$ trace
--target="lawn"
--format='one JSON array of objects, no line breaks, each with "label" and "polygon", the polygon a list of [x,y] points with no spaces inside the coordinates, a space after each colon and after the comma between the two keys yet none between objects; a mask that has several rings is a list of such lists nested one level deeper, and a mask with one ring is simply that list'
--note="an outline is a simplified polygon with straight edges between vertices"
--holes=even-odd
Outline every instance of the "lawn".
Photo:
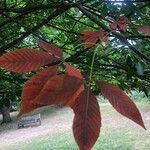
[{"label": "lawn", "polygon": [[[1,145],[0,150],[28,150],[26,149],[35,150],[79,150],[75,142],[72,134],[71,127],[73,116],[72,111],[67,108],[62,108],[60,109],[56,108],[52,108],[47,107],[47,108],[36,111],[40,111],[43,119],[42,122],[42,126],[38,127],[22,129],[18,130],[15,125],[16,123],[14,120],[13,127],[11,125],[5,126],[1,126],[0,129],[1,134],[0,141]],[[94,150],[150,150],[150,102],[138,102],[137,104],[142,114],[147,129],[146,131],[139,126],[122,116],[114,111],[110,105],[106,103],[101,104],[102,125],[100,136],[93,149]],[[2,128],[6,128],[8,130],[2,130]]]}]

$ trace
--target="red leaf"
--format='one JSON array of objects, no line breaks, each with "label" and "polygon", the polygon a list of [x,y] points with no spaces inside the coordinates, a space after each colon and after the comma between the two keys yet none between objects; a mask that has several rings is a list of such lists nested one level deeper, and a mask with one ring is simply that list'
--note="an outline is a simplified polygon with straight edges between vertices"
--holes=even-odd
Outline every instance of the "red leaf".
[{"label": "red leaf", "polygon": [[124,31],[128,30],[127,29],[126,23],[127,21],[127,17],[125,16],[121,16],[118,21],[118,27]]},{"label": "red leaf", "polygon": [[54,57],[50,55],[46,55],[48,54],[45,52],[43,52],[32,49],[22,48],[24,49],[18,49],[14,51],[10,52],[7,53],[0,57],[0,67],[2,67],[10,71],[18,72],[22,73],[23,72],[28,72],[36,69],[53,61],[54,59]]},{"label": "red leaf", "polygon": [[[72,65],[68,63],[65,63],[66,69],[66,73],[70,76],[75,77],[83,81],[84,79],[80,71],[81,70],[79,70],[75,67]],[[77,88],[77,90],[71,97],[68,101],[68,105],[71,107],[73,107],[74,104],[77,97],[84,89],[84,85],[82,84],[79,88],[78,90]]]},{"label": "red leaf", "polygon": [[63,55],[62,49],[61,49],[55,45],[53,44],[51,44],[41,39],[40,39],[37,41],[39,46],[50,54],[56,56],[54,57],[62,58],[62,54]]},{"label": "red leaf", "polygon": [[96,44],[97,40],[99,39],[103,42],[104,42],[108,41],[105,39],[107,39],[107,35],[105,31],[103,30],[94,31],[88,30],[86,30],[82,32],[81,33],[80,39],[84,41],[85,41],[85,45],[84,46],[85,48],[89,48]]},{"label": "red leaf", "polygon": [[125,116],[135,122],[141,126],[145,129],[146,129],[143,122],[141,115],[137,107],[133,101],[121,90],[117,87],[111,84],[104,81],[100,81],[99,80],[98,85],[100,88],[103,96],[105,96],[116,110],[121,114]]},{"label": "red leaf", "polygon": [[63,98],[63,100],[58,96],[60,96],[60,92],[62,89],[64,81],[64,74],[60,74],[62,75],[56,75],[48,79],[44,86],[43,86],[41,90],[36,97],[33,102],[33,103],[37,103],[41,105],[46,105],[55,104],[64,103],[65,100]]},{"label": "red leaf", "polygon": [[20,116],[25,113],[27,113],[41,106],[43,106],[38,104],[34,100],[39,94],[43,88],[46,83],[47,83],[48,79],[57,74],[57,70],[58,66],[53,66],[51,67],[50,67],[32,76],[25,84],[22,91],[21,100],[21,110],[18,116]]},{"label": "red leaf", "polygon": [[126,24],[122,23],[118,23],[118,27],[124,31],[124,33],[127,29]]},{"label": "red leaf", "polygon": [[118,21],[118,22],[122,23],[126,23],[127,19],[127,17],[125,16],[121,16]]},{"label": "red leaf", "polygon": [[75,115],[73,123],[73,131],[75,139],[80,149],[81,150],[91,150],[91,149],[97,140],[97,139],[99,136],[101,124],[101,119],[99,107],[97,100],[93,93],[87,90],[84,90],[78,97],[75,102],[75,104],[73,107],[73,108]]},{"label": "red leaf", "polygon": [[150,26],[142,26],[140,27],[139,27],[138,31],[139,29],[139,31],[144,33],[145,35],[150,36]]},{"label": "red leaf", "polygon": [[43,88],[34,101],[35,102],[38,104],[43,105],[60,104],[67,104],[70,99],[77,91],[83,83],[83,81],[74,77],[70,76],[66,74],[61,74],[63,75],[58,75],[51,78],[47,82]]},{"label": "red leaf", "polygon": [[108,40],[108,35],[106,31],[102,29],[97,31],[99,35],[98,36],[99,40],[102,42],[107,42]]},{"label": "red leaf", "polygon": [[74,107],[75,102],[77,98],[83,90],[85,90],[83,83],[76,92],[72,95],[70,99],[69,99],[67,104],[72,108]]},{"label": "red leaf", "polygon": [[[68,73],[57,75],[57,66],[53,67],[51,67],[35,75],[28,81],[26,83],[23,89],[22,96],[22,108],[20,114],[26,113],[35,109],[36,108],[43,106],[54,104],[63,104],[68,103],[69,99],[70,101],[71,99],[73,104],[74,98],[78,92],[78,90],[81,86],[83,84],[83,80],[80,79],[75,76],[72,76]],[[74,68],[68,64],[67,66],[72,69],[76,69]],[[68,71],[72,73],[70,70]],[[28,106],[27,104],[28,102]]]},{"label": "red leaf", "polygon": [[95,31],[87,30],[83,30],[85,31],[81,32],[82,35],[80,37],[81,40],[88,40],[86,39],[91,37],[89,36],[95,36],[92,34],[95,34]]},{"label": "red leaf", "polygon": [[80,34],[82,34],[80,38],[81,40],[85,41],[85,45],[84,46],[85,48],[89,48],[93,46],[94,44],[95,46],[95,42],[96,43],[98,39],[97,36],[96,36],[94,31],[93,31],[88,30],[84,31]]},{"label": "red leaf", "polygon": [[116,30],[117,26],[118,25],[116,21],[114,21],[111,25],[111,29],[114,30]]},{"label": "red leaf", "polygon": [[83,77],[80,71],[81,70],[79,70],[75,67],[72,65],[68,63],[66,63],[65,62],[66,72],[69,76],[73,76],[78,78],[82,80],[83,80]]},{"label": "red leaf", "polygon": [[127,17],[126,16],[122,16],[117,20],[119,21],[114,21],[116,20],[112,19],[111,28],[113,30],[117,29],[117,27],[124,31],[126,31],[127,27],[126,26]]}]

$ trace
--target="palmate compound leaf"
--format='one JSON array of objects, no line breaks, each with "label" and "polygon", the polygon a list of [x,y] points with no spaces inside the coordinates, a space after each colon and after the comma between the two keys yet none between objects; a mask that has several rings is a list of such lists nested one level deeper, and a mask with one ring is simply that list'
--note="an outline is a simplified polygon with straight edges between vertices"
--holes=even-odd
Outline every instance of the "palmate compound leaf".
[{"label": "palmate compound leaf", "polygon": [[9,52],[5,54],[0,57],[0,67],[5,68],[5,69],[10,71],[22,73],[24,72],[28,72],[36,69],[40,67],[41,66],[51,63],[53,60],[54,62],[54,57],[50,55],[49,56],[46,52],[38,51],[34,49],[22,48],[23,49],[18,49],[14,51]]},{"label": "palmate compound leaf", "polygon": [[68,101],[67,105],[71,107],[72,109],[74,105],[77,98],[80,94],[81,92],[85,90],[84,84],[82,84],[79,88],[71,97]]},{"label": "palmate compound leaf", "polygon": [[66,72],[69,76],[73,76],[78,78],[79,79],[84,80],[83,76],[79,70],[71,64],[67,63],[65,63],[66,71]]},{"label": "palmate compound leaf", "polygon": [[111,84],[104,81],[98,81],[98,85],[101,90],[103,96],[107,98],[114,108],[121,114],[130,119],[141,126],[145,129],[146,129],[143,122],[141,115],[137,107],[133,101],[120,89],[114,85]]},{"label": "palmate compound leaf", "polygon": [[[66,71],[66,73],[70,76],[72,76],[82,80],[83,81],[84,80],[83,76],[79,70],[75,67],[72,65],[68,63],[65,63]],[[69,99],[67,104],[71,107],[73,107],[76,99],[81,92],[85,89],[84,86],[84,84],[81,84],[81,85],[75,93],[71,96],[70,101]]]},{"label": "palmate compound leaf", "polygon": [[92,30],[86,30],[82,32],[81,33],[80,39],[84,41],[85,42],[84,46],[85,48],[89,48],[95,45],[98,40],[100,40],[102,42],[107,42],[108,38],[107,36],[107,32],[104,30],[90,31]]},{"label": "palmate compound leaf", "polygon": [[42,105],[60,104],[67,104],[71,99],[72,101],[74,97],[79,91],[79,90],[83,84],[83,79],[82,75],[79,70],[74,67],[73,65],[66,63],[65,64],[66,68],[66,72],[63,74],[57,75],[49,79],[39,94],[34,101],[39,104]]},{"label": "palmate compound leaf", "polygon": [[[19,116],[23,114],[31,111],[39,107],[54,104],[67,104],[70,99],[71,101],[71,97],[73,98],[78,91],[82,84],[83,84],[83,80],[79,79],[78,78],[74,76],[70,76],[68,73],[62,74],[57,74],[57,67],[59,66],[54,66],[46,69],[46,71],[44,70],[40,72],[35,75],[29,80],[26,83],[23,89],[22,94],[22,108],[20,113]],[[28,106],[27,104],[28,102]]]},{"label": "palmate compound leaf", "polygon": [[39,46],[50,54],[53,55],[58,58],[62,58],[63,54],[63,53],[62,49],[61,49],[55,45],[53,44],[51,44],[41,39],[37,39],[39,40],[37,42]]},{"label": "palmate compound leaf", "polygon": [[20,112],[18,116],[22,116],[21,115],[29,112],[32,111],[37,108],[43,105],[39,105],[35,103],[33,103],[34,100],[41,91],[48,80],[50,78],[53,76],[55,76],[57,73],[58,66],[56,65],[57,66],[53,66],[45,69],[34,75],[27,81],[23,87],[21,98],[21,108]]},{"label": "palmate compound leaf", "polygon": [[142,26],[140,27],[139,27],[138,31],[139,29],[139,31],[144,33],[145,35],[150,36],[150,26]]},{"label": "palmate compound leaf", "polygon": [[99,136],[101,124],[101,118],[99,106],[96,98],[92,92],[87,89],[83,91],[80,94],[77,98],[73,107],[72,107],[74,111],[75,115],[73,123],[73,131],[75,139],[80,149],[81,150],[91,150],[91,149],[97,140]]}]

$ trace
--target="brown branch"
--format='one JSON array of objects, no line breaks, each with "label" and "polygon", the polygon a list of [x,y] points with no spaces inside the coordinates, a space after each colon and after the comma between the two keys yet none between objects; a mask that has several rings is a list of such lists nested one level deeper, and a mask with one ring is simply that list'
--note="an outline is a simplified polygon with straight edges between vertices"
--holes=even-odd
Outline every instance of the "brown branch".
[{"label": "brown branch", "polygon": [[[78,20],[75,21],[70,31],[71,32],[73,32],[75,27],[78,23],[78,21],[80,21],[83,17],[85,15],[81,14],[83,15],[79,17]],[[68,34],[67,39],[61,47],[63,48],[68,44],[71,33],[69,33],[69,36]],[[79,33],[78,36],[80,35]]]},{"label": "brown branch", "polygon": [[46,24],[51,20],[59,15],[63,13],[71,7],[72,6],[67,6],[66,8],[55,10],[57,11],[53,11],[55,12],[53,13],[45,19],[40,23],[39,24],[35,26],[31,29],[28,30],[24,33],[18,38],[11,42],[6,45],[2,46],[0,49],[1,52],[3,52],[7,49],[12,48],[12,47],[20,42],[28,36],[33,33],[41,27]]},{"label": "brown branch", "polygon": [[98,17],[110,23],[111,23],[113,22],[107,19],[102,16],[100,11],[95,8],[92,7],[85,4],[82,6],[84,6],[86,10]]},{"label": "brown branch", "polygon": [[[55,4],[53,3],[51,4],[35,5],[22,8],[16,8],[18,9],[12,8],[9,10],[14,11],[15,11],[19,13],[20,14],[16,16],[11,18],[11,19],[5,21],[0,24],[0,27],[3,27],[5,25],[15,21],[16,20],[23,17],[24,16],[30,13],[40,10],[44,9],[57,8],[62,9],[67,7],[71,7],[70,8],[74,6],[76,6],[76,4],[74,3],[57,3]],[[1,9],[0,7],[0,12],[4,12],[2,11],[6,9],[7,10],[6,13],[9,9],[8,7],[7,9],[2,7]]]},{"label": "brown branch", "polygon": [[138,40],[143,39],[149,39],[150,37],[150,36],[138,35],[130,35],[125,37],[128,39],[140,39]]},{"label": "brown branch", "polygon": [[127,18],[131,17],[133,14],[142,9],[148,6],[150,6],[150,4],[149,0],[147,1],[149,2],[141,6],[137,9],[132,10],[131,12],[126,15]]},{"label": "brown branch", "polygon": [[68,30],[58,27],[48,23],[47,26],[50,27],[51,27],[64,32],[77,35],[80,35],[80,33]]}]

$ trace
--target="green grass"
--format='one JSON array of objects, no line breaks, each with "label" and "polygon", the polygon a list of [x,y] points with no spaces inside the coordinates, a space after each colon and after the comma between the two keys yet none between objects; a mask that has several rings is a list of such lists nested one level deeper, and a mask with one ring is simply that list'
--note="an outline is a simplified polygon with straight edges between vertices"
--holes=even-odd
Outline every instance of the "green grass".
[{"label": "green grass", "polygon": [[[112,130],[106,131],[108,130],[103,130],[101,134],[101,138],[99,138],[96,144],[93,149],[94,150],[135,150],[133,149],[140,150],[149,150],[150,148],[150,143],[147,143],[143,145],[142,144],[137,142],[140,141],[140,135],[139,135],[134,132],[132,133],[127,130],[123,129],[118,131],[116,130]],[[53,137],[49,135],[47,137],[43,137],[36,139],[31,140],[33,141],[23,143],[16,145],[5,147],[5,149],[3,150],[28,150],[26,149],[33,150],[76,150],[78,149],[73,138],[70,134],[64,133],[63,133],[53,136]],[[135,143],[139,144],[136,147]],[[139,146],[140,144],[140,148]]]},{"label": "green grass", "polygon": [[[129,93],[126,94],[131,97],[131,99],[135,102],[139,102],[143,103],[148,102],[150,101],[150,97],[145,97],[147,96],[143,93],[145,92],[140,92],[136,90],[133,90]],[[98,96],[97,97],[99,102],[104,103],[108,102],[109,101],[102,96],[100,95]]]},{"label": "green grass", "polygon": [[[150,119],[144,120],[146,121],[146,125],[148,129],[147,131],[144,130],[134,123],[123,117],[122,117],[112,109],[111,108],[108,104],[101,104],[101,109],[103,121],[102,120],[103,125],[100,136],[93,149],[91,150],[150,150]],[[18,144],[10,144],[1,148],[0,146],[0,150],[53,150],[78,150],[78,148],[75,142],[71,131],[69,132],[63,132],[53,135],[49,134],[41,137],[39,138],[33,138],[33,139],[29,141],[25,141]],[[145,102],[143,103],[138,103],[138,105],[142,111],[142,113],[145,117],[149,117],[150,111],[149,113],[150,104],[149,102]],[[47,112],[45,110],[44,115],[47,116],[47,114],[52,112],[45,113]]]}]

